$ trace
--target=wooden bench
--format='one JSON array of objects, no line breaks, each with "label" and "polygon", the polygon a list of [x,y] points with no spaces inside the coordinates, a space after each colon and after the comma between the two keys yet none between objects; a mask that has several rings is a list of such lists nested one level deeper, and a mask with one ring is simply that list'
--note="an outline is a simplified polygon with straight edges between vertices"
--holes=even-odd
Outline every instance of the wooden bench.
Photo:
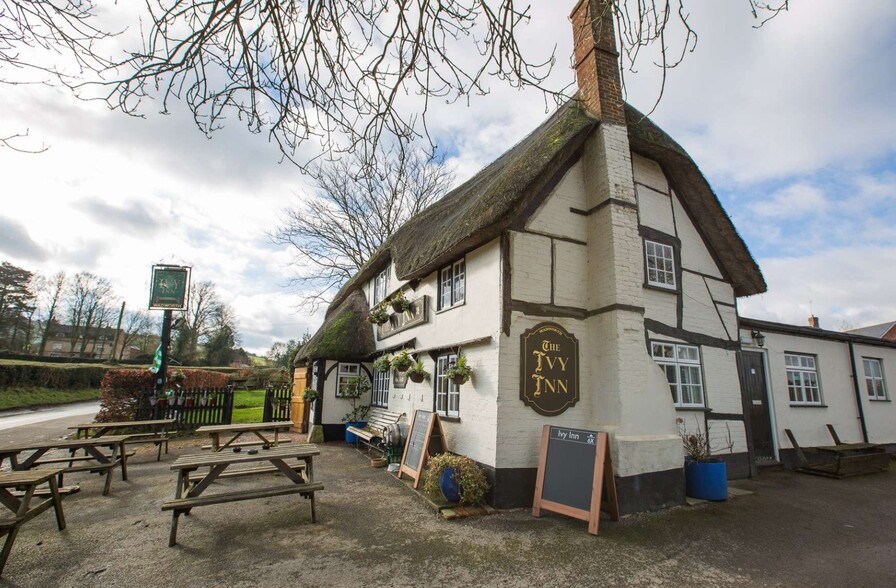
[{"label": "wooden bench", "polygon": [[368,416],[368,422],[366,426],[362,428],[351,426],[345,430],[357,436],[360,441],[370,448],[382,451],[384,450],[373,441],[383,437],[386,427],[392,424],[397,424],[405,413],[390,411],[383,408],[377,407],[373,407]]},{"label": "wooden bench", "polygon": [[[865,443],[839,443],[833,446],[826,446],[810,448],[802,448],[797,442],[794,435],[790,429],[785,429],[785,433],[788,437],[796,452],[801,466],[796,470],[803,473],[834,478],[841,478],[888,471],[889,467],[890,457],[881,446]],[[810,463],[805,453],[811,449],[814,455],[820,455],[827,459],[826,463]],[[835,441],[840,441],[831,425],[828,425],[828,429]]]},{"label": "wooden bench", "polygon": [[[273,446],[292,442],[292,439],[277,439],[276,441],[272,440],[266,443],[260,440],[247,441],[233,442],[228,444],[226,448],[243,447],[262,446],[266,444]],[[215,449],[214,444],[206,444],[200,447],[204,450]]]},{"label": "wooden bench", "polygon": [[[55,508],[58,529],[63,530],[66,526],[60,496],[55,478],[61,470],[31,470],[27,471],[0,472],[0,503],[14,513],[12,517],[0,519],[0,536],[6,535],[6,539],[0,554],[0,575],[4,569],[21,525],[50,508]],[[32,500],[36,495],[37,487],[45,483],[49,485],[50,497],[42,502],[32,504]],[[24,488],[24,492],[20,496],[16,496],[9,488]]]},{"label": "wooden bench", "polygon": [[[176,545],[178,521],[181,514],[189,514],[191,509],[195,507],[292,494],[298,494],[310,500],[312,521],[316,523],[315,492],[323,490],[323,484],[313,481],[313,457],[319,455],[319,449],[313,444],[294,444],[286,446],[263,449],[255,453],[242,452],[238,453],[223,451],[181,456],[172,464],[171,469],[178,472],[175,499],[162,503],[162,511],[172,511],[172,521],[168,546]],[[203,494],[218,478],[267,474],[273,471],[280,473],[287,479],[287,483],[270,486],[257,487],[220,493]]]}]

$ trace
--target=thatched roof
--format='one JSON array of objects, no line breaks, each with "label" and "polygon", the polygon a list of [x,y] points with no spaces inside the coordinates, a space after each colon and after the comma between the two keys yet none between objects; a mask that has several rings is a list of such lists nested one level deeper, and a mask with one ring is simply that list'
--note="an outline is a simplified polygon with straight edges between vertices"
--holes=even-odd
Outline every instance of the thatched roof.
[{"label": "thatched roof", "polygon": [[[584,111],[574,97],[525,138],[469,180],[404,224],[338,292],[328,311],[325,325],[299,353],[304,357],[325,357],[307,350],[337,315],[342,316],[346,302],[392,260],[399,280],[411,280],[421,278],[500,235],[503,231],[519,225],[556,183],[599,122]],[[764,292],[766,285],[758,267],[706,180],[686,152],[665,133],[635,109],[625,105],[631,149],[658,162],[733,285],[736,295],[743,296]],[[354,334],[355,339],[372,331],[366,323],[359,323],[363,328]]]},{"label": "thatched roof", "polygon": [[350,294],[337,308],[331,307],[323,324],[314,335],[297,353],[294,360],[294,364],[301,364],[309,360],[321,358],[337,360],[352,360],[357,361],[369,357],[375,350],[373,331],[366,319],[369,307],[363,291],[357,290]]}]

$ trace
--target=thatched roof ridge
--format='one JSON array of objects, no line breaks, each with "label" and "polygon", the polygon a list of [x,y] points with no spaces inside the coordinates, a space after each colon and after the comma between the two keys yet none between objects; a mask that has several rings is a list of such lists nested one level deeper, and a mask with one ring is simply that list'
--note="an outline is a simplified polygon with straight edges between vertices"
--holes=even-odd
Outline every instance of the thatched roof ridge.
[{"label": "thatched roof ridge", "polygon": [[[495,238],[519,221],[521,215],[532,210],[531,203],[544,195],[543,191],[579,150],[582,144],[599,123],[582,108],[577,98],[572,98],[530,134],[466,182],[404,224],[337,293],[327,313],[327,320],[352,292],[359,290],[392,260],[399,280],[410,280],[420,278]],[[733,283],[736,296],[744,296],[764,292],[766,286],[760,270],[702,173],[684,149],[663,131],[633,107],[625,105],[631,149],[659,163],[728,277]]]},{"label": "thatched roof ridge", "polygon": [[369,308],[365,294],[360,290],[355,290],[337,307],[331,307],[323,324],[306,344],[299,349],[293,362],[298,365],[307,361],[322,358],[337,360],[358,360],[368,358],[375,350],[375,343],[373,337],[373,330],[366,319]]},{"label": "thatched roof ridge", "polygon": [[697,229],[706,241],[725,274],[732,282],[736,296],[747,296],[765,292],[767,287],[760,269],[704,176],[685,150],[667,134],[639,111],[627,104],[625,110],[630,146],[633,151],[657,162],[662,168],[670,183],[694,220]]}]

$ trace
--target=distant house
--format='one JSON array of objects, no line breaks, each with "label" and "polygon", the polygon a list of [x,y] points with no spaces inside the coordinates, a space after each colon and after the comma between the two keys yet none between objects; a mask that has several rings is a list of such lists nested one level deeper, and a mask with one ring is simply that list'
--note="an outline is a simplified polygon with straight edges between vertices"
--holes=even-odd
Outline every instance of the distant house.
[{"label": "distant house", "polygon": [[[104,359],[119,358],[123,341],[123,337],[119,334],[117,348],[113,349],[116,344],[116,329],[111,327],[91,328],[86,331],[82,328],[77,328],[71,325],[54,324],[50,325],[45,350],[45,354],[52,357],[79,357],[97,359]],[[130,359],[140,351],[135,347],[129,345],[122,355],[121,359]],[[81,353],[82,342],[84,347]]]},{"label": "distant house", "polygon": [[880,324],[846,331],[846,332],[851,334],[888,340],[892,341],[896,341],[896,321],[891,321]]}]

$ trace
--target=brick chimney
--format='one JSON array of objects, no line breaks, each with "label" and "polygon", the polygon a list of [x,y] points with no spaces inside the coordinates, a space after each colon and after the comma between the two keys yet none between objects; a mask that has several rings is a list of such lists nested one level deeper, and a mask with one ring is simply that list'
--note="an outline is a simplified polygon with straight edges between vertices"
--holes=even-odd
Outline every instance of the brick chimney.
[{"label": "brick chimney", "polygon": [[810,315],[808,318],[808,323],[809,327],[818,329],[819,328],[819,318],[814,315]]},{"label": "brick chimney", "polygon": [[580,0],[571,13],[570,18],[572,22],[574,42],[574,63],[580,99],[587,110],[601,121],[621,124],[625,124],[624,111],[618,62],[619,58],[616,46],[612,0]]}]

